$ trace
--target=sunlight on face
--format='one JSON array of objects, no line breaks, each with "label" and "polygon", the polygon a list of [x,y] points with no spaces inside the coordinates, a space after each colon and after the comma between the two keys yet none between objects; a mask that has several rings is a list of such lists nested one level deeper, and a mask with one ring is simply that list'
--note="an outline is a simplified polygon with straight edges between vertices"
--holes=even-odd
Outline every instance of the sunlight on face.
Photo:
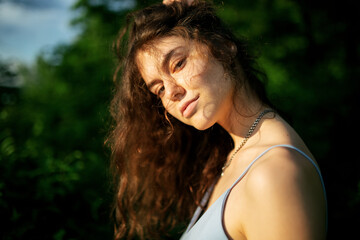
[{"label": "sunlight on face", "polygon": [[141,74],[150,91],[161,99],[163,105],[169,113],[179,120],[198,129],[206,129],[225,118],[231,104],[230,99],[232,98],[233,86],[232,81],[227,77],[221,64],[210,55],[206,46],[177,36],[165,37],[167,38],[158,39],[145,47],[137,55],[137,62]]}]

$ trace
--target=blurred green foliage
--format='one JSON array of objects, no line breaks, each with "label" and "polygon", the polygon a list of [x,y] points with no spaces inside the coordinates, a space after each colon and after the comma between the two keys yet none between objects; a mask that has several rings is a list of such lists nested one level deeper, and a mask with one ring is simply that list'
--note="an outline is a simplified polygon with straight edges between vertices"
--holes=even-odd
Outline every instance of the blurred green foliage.
[{"label": "blurred green foliage", "polygon": [[[119,29],[124,23],[126,11],[114,11],[114,3],[128,3],[132,1],[110,0],[102,1],[78,0],[74,7],[81,13],[73,22],[74,27],[81,27],[81,33],[73,43],[56,47],[53,51],[40,54],[34,66],[21,68],[18,73],[12,72],[6,62],[0,62],[0,78],[21,78],[26,83],[20,88],[0,87],[0,202],[1,222],[0,231],[3,239],[112,239],[112,226],[109,215],[112,198],[107,167],[109,155],[103,143],[106,136],[109,122],[108,106],[111,98],[112,76],[114,69],[114,58],[111,49],[112,43]],[[236,34],[247,37],[260,57],[259,62],[269,76],[267,87],[270,97],[304,139],[317,158],[324,175],[329,198],[329,239],[352,237],[356,232],[356,222],[360,213],[360,167],[355,154],[358,130],[354,119],[358,106],[360,40],[355,24],[356,15],[354,2],[347,0],[337,3],[326,1],[254,0],[213,1],[218,5],[218,13]],[[140,8],[156,1],[139,1],[136,7]]]}]

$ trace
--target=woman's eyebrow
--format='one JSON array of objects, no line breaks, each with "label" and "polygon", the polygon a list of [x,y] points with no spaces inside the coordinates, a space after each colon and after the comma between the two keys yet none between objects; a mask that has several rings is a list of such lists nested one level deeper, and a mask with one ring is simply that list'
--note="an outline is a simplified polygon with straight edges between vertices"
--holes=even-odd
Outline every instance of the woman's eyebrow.
[{"label": "woman's eyebrow", "polygon": [[[161,67],[164,72],[169,73],[169,67],[168,69],[169,62],[172,57],[178,49],[183,48],[182,46],[179,46],[174,48],[165,54],[161,63]],[[149,82],[151,83],[147,84],[148,89],[151,90],[152,87],[158,83],[162,81],[158,79],[155,79],[151,81]]]},{"label": "woman's eyebrow", "polygon": [[147,83],[147,87],[150,91],[152,88],[152,87],[162,81],[158,79],[156,79],[152,80],[148,85]]},{"label": "woman's eyebrow", "polygon": [[178,49],[183,48],[182,46],[178,46],[171,50],[169,52],[164,55],[163,60],[161,66],[162,66],[162,70],[167,73],[169,72],[168,66],[169,64],[169,62],[171,58]]}]

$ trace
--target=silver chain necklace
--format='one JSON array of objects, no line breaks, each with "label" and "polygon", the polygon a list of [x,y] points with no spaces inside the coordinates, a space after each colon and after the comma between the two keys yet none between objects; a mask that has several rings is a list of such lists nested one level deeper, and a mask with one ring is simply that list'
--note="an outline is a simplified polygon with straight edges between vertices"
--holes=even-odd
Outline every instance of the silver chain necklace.
[{"label": "silver chain necklace", "polygon": [[260,113],[260,114],[256,119],[250,128],[247,134],[243,140],[240,144],[239,146],[231,156],[229,160],[229,161],[226,162],[222,168],[221,176],[223,176],[226,169],[231,163],[234,157],[237,153],[246,143],[252,134],[258,124],[264,115],[270,112],[274,112],[275,111],[271,109],[267,109]]}]

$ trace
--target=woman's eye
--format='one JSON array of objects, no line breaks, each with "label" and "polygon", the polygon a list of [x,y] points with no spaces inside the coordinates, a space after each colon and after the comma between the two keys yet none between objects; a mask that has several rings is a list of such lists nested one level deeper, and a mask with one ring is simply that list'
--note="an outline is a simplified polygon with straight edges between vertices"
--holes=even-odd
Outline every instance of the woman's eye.
[{"label": "woman's eye", "polygon": [[182,69],[184,67],[185,63],[185,59],[186,58],[182,59],[176,63],[173,69],[173,73],[178,71]]},{"label": "woman's eye", "polygon": [[161,87],[156,91],[156,95],[160,97],[162,96],[165,90],[165,87],[163,86]]}]

